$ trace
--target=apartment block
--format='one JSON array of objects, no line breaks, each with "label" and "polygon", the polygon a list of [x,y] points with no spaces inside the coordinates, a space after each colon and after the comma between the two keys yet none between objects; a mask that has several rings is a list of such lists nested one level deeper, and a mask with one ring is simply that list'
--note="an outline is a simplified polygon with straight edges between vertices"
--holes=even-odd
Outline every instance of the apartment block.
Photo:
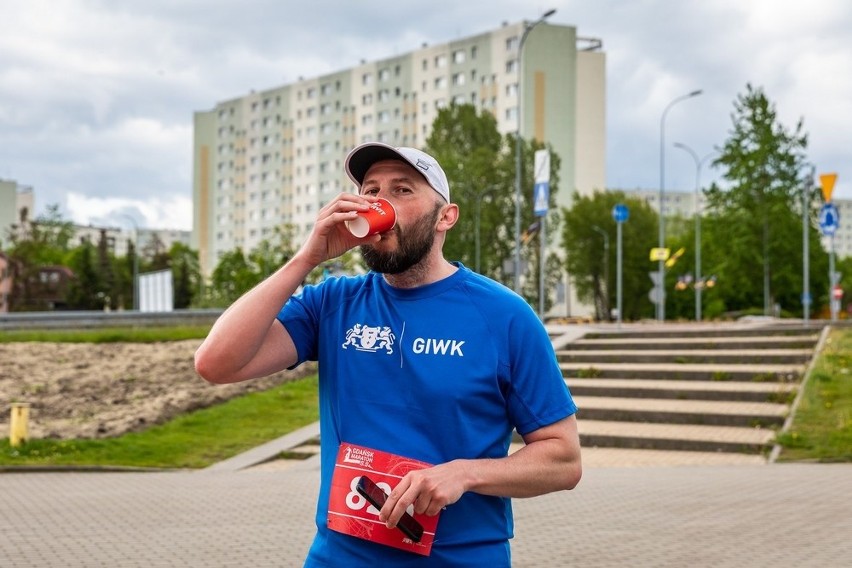
[{"label": "apartment block", "polygon": [[423,147],[439,109],[451,104],[471,104],[494,115],[501,133],[514,132],[551,144],[561,159],[559,205],[569,205],[572,191],[587,193],[605,188],[605,57],[599,40],[578,37],[574,26],[539,23],[518,50],[527,22],[504,25],[488,32],[436,45],[424,45],[405,54],[360,64],[351,68],[219,102],[213,109],[194,113],[193,218],[192,247],[199,249],[202,271],[209,275],[222,253],[238,248],[248,251],[283,224],[294,225],[299,241],[308,234],[319,210],[338,193],[354,189],[342,169],[345,156],[354,146],[367,141],[380,141],[396,146]]}]

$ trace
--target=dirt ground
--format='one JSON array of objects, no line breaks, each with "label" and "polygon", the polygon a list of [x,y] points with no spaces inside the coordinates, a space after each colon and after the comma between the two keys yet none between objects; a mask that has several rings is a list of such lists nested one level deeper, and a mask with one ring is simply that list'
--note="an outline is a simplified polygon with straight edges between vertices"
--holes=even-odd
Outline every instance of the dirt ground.
[{"label": "dirt ground", "polygon": [[294,371],[285,371],[269,377],[233,385],[211,385],[196,375],[192,356],[202,340],[186,340],[177,342],[84,344],[60,343],[0,343],[0,437],[8,438],[12,402],[30,402],[29,437],[70,439],[111,437],[164,422],[186,411],[207,407],[244,393],[265,389],[313,371],[314,366],[304,365]]}]

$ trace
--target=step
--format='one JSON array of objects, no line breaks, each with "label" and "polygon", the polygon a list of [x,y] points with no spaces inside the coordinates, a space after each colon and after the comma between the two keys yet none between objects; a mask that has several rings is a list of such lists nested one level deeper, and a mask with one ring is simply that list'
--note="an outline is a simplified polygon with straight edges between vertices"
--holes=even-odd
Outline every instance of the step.
[{"label": "step", "polygon": [[648,398],[686,400],[736,400],[754,402],[769,402],[790,401],[796,391],[796,385],[792,383],[737,381],[690,381],[625,378],[575,378],[566,381],[573,395]]},{"label": "step", "polygon": [[651,399],[583,396],[573,397],[580,410],[578,415],[581,419],[651,423],[690,424],[719,426],[760,427],[768,428],[781,426],[788,413],[787,405],[778,403],[758,402]]},{"label": "step", "polygon": [[768,462],[764,455],[713,451],[711,452],[618,448],[591,447],[587,446],[582,448],[582,463],[584,470],[596,468],[624,468],[647,467],[697,466],[764,465]]},{"label": "step", "polygon": [[637,378],[690,380],[779,382],[788,381],[798,381],[804,370],[803,365],[778,365],[770,364],[756,365],[734,364],[666,364],[626,363],[558,363],[565,377],[616,378],[628,376]]},{"label": "step", "polygon": [[619,338],[623,339],[637,336],[651,339],[693,337],[752,337],[757,336],[790,337],[818,335],[823,327],[783,326],[774,327],[764,326],[749,327],[700,325],[692,324],[686,325],[668,324],[663,327],[657,326],[651,327],[636,326],[631,329],[613,330],[605,330],[597,329],[591,330],[586,334],[586,338]]},{"label": "step", "polygon": [[745,349],[729,350],[701,349],[653,349],[635,350],[631,349],[615,350],[574,350],[569,348],[557,351],[557,356],[560,362],[599,362],[670,363],[674,364],[695,363],[714,363],[733,364],[738,363],[761,364],[803,364],[809,361],[813,353],[812,349]]},{"label": "step", "polygon": [[574,351],[581,350],[619,350],[624,349],[635,350],[696,349],[712,350],[747,349],[764,349],[779,348],[808,349],[813,350],[818,340],[818,334],[799,337],[768,337],[764,336],[748,337],[720,337],[716,338],[700,337],[675,337],[664,340],[641,337],[626,338],[606,338],[592,339],[588,338],[578,339],[565,344],[564,348]]},{"label": "step", "polygon": [[693,425],[676,425],[629,422],[586,420],[579,415],[578,426],[582,445],[589,447],[611,447],[641,449],[709,452],[758,453],[768,450],[774,439],[774,433],[771,429]]}]

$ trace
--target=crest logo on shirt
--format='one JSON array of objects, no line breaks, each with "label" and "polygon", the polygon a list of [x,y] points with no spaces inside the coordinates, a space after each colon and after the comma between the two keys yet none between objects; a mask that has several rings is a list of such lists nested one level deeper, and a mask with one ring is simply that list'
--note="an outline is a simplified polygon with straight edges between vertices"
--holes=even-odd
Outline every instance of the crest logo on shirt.
[{"label": "crest logo on shirt", "polygon": [[350,345],[359,351],[375,352],[384,349],[388,355],[393,354],[393,346],[395,339],[394,335],[389,326],[369,326],[365,324],[357,323],[346,332],[346,341],[342,344],[342,348],[347,349]]}]

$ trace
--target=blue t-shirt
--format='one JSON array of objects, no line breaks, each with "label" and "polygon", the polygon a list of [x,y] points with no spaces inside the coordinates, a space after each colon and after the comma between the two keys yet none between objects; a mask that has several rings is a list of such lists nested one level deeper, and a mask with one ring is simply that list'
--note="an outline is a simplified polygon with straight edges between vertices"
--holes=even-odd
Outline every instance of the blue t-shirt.
[{"label": "blue t-shirt", "polygon": [[458,270],[446,279],[410,290],[391,287],[380,274],[328,279],[318,286],[308,286],[283,307],[278,317],[295,343],[299,361],[318,360],[321,440],[321,482],[316,519],[318,532],[305,566],[375,566],[385,562],[394,566],[508,566],[513,524],[510,499],[469,493],[442,512],[431,553],[427,558],[336,533],[326,528],[329,491],[338,445],[343,441],[438,464],[456,459],[505,458],[514,429],[523,435],[572,415],[577,410],[562,376],[547,332],[526,302],[509,289],[458,264]]}]

